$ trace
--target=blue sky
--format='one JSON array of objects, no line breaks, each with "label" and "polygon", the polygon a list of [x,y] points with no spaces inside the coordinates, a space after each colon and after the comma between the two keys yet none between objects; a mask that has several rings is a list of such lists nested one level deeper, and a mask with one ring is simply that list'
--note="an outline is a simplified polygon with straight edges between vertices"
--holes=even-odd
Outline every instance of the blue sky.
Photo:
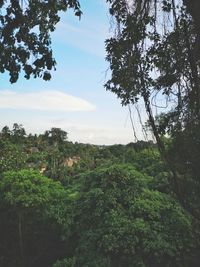
[{"label": "blue sky", "polygon": [[[81,0],[83,15],[80,21],[75,17],[71,11],[63,14],[61,20],[52,36],[52,44],[54,53],[57,63],[57,70],[52,73],[52,79],[48,82],[38,79],[25,80],[22,75],[16,84],[10,84],[8,75],[1,73],[0,80],[0,114],[1,118],[0,127],[7,125],[11,128],[14,122],[21,123],[26,128],[27,132],[40,133],[52,127],[59,127],[68,132],[69,140],[87,143],[100,144],[105,144],[126,143],[134,141],[133,134],[127,108],[122,108],[119,101],[114,94],[106,91],[103,86],[106,80],[106,72],[108,65],[105,60],[105,54],[104,41],[110,34],[110,19],[107,7],[104,0]],[[137,118],[134,124],[139,128]],[[142,138],[139,130],[138,139]]]}]

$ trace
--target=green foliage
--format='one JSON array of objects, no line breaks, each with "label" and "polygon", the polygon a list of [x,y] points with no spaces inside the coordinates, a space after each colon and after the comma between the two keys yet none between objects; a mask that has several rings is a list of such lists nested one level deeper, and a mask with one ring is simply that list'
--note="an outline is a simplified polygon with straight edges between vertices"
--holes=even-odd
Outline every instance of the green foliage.
[{"label": "green foliage", "polygon": [[[59,182],[55,182],[48,178],[39,174],[38,172],[29,170],[22,170],[17,172],[11,171],[6,173],[1,177],[0,184],[0,198],[1,202],[0,207],[1,216],[2,220],[0,224],[2,238],[1,243],[2,246],[9,246],[10,250],[5,250],[4,253],[0,259],[0,264],[3,266],[15,266],[17,267],[26,266],[35,262],[36,266],[41,260],[40,257],[43,256],[43,259],[47,259],[42,249],[48,249],[48,243],[55,242],[60,248],[61,236],[64,232],[66,235],[71,222],[71,218],[72,214],[68,214],[69,208],[69,202],[66,191]],[[50,256],[48,262],[56,261],[58,252],[53,254],[53,260]],[[15,239],[15,248],[12,247],[12,240]]]},{"label": "green foliage", "polygon": [[[115,93],[121,100],[122,104],[136,103],[140,98],[144,98],[147,107],[151,98],[151,96],[155,98],[161,94],[165,96],[173,96],[173,100],[177,103],[173,110],[177,115],[179,119],[183,119],[180,114],[189,104],[191,100],[194,103],[187,109],[187,113],[190,113],[197,103],[187,95],[188,90],[191,92],[191,96],[198,91],[198,87],[196,83],[194,88],[187,75],[191,69],[191,61],[190,54],[194,47],[196,37],[193,33],[193,25],[190,18],[186,13],[184,8],[180,3],[173,7],[173,1],[167,1],[163,0],[152,3],[149,1],[133,1],[127,5],[125,0],[118,1],[110,0],[111,10],[111,14],[117,22],[120,29],[116,35],[106,41],[107,59],[110,64],[111,73],[111,77],[105,85],[106,89]],[[173,20],[171,27],[168,27],[162,31],[161,26],[160,16],[167,17],[169,21]],[[183,77],[190,85],[187,89],[182,81]],[[178,92],[179,84],[186,90],[182,92]],[[196,65],[195,57],[193,64]]]},{"label": "green foliage", "polygon": [[54,267],[75,267],[75,258],[70,259],[72,258],[68,259],[65,259],[61,261],[57,261],[53,266]]},{"label": "green foliage", "polygon": [[0,140],[0,173],[7,171],[16,170],[18,170],[24,168],[26,165],[26,154],[22,149],[22,148],[15,144],[10,143],[10,142]]},{"label": "green foliage", "polygon": [[32,76],[35,78],[40,77],[48,81],[51,77],[50,70],[55,68],[56,64],[51,47],[51,40],[50,35],[55,29],[56,24],[60,21],[60,12],[72,8],[76,16],[81,17],[81,12],[79,2],[75,0],[43,1],[36,0],[32,1],[4,1],[0,1],[0,49],[1,53],[0,62],[0,72],[2,73],[6,71],[10,74],[10,82],[13,83],[17,81],[20,73],[22,70],[24,72],[24,76],[27,80]]},{"label": "green foliage", "polygon": [[[84,175],[87,176],[84,180],[77,206],[79,210],[79,214],[76,220],[79,239],[76,255],[77,255],[77,265],[86,266],[154,266],[179,266],[187,257],[189,252],[192,248],[192,244],[194,237],[192,234],[192,220],[174,199],[163,193],[148,189],[150,178],[136,171],[129,165],[114,165],[109,168],[101,168]],[[102,260],[100,265],[100,258]]]},{"label": "green foliage", "polygon": [[[159,160],[160,164],[149,164],[148,159],[152,162],[152,157],[141,157],[138,161],[144,164],[143,171],[155,177],[160,172],[170,169],[171,173],[167,176],[169,189],[176,195],[183,207],[199,220],[199,214],[200,202],[197,196],[200,190],[200,175],[198,164],[200,157],[200,100],[199,69],[200,65],[199,50],[199,21],[196,10],[199,6],[198,1],[183,1],[178,2],[170,0],[151,1],[147,0],[122,1],[110,0],[110,12],[116,23],[116,30],[113,37],[106,41],[107,60],[110,64],[111,76],[105,85],[106,89],[116,94],[121,101],[122,105],[134,104],[142,100],[148,116],[148,124],[156,139],[161,156],[167,167],[163,168],[163,163]],[[161,105],[157,103],[165,100],[166,104]],[[191,199],[190,195],[195,195],[196,197]],[[167,137],[170,142],[165,142]],[[137,167],[141,168],[142,164]]]},{"label": "green foliage", "polygon": [[48,140],[48,142],[50,145],[61,144],[66,140],[67,140],[67,132],[66,132],[59,128],[51,128],[51,130],[49,131],[45,131],[44,138]]},{"label": "green foliage", "polygon": [[[169,169],[160,157],[157,146],[151,142],[142,141],[126,145],[98,146],[86,144],[73,143],[61,138],[65,132],[60,129],[47,131],[40,135],[23,135],[19,138],[14,138],[17,134],[5,127],[1,130],[0,141],[0,237],[0,265],[6,267],[39,267],[62,267],[130,267],[153,267],[162,266],[171,267],[190,266],[197,267],[199,263],[199,221],[193,218],[177,201],[174,192],[173,176]],[[198,210],[199,197],[198,184],[194,185],[193,177],[187,175],[187,182],[182,189],[190,200],[186,204],[195,211]],[[162,138],[168,151],[172,151],[174,138]],[[66,161],[74,157],[79,160],[71,166],[66,166]],[[23,133],[21,124],[13,128]],[[178,164],[177,158],[173,164]],[[52,137],[51,131],[56,132]]]},{"label": "green foliage", "polygon": [[49,203],[52,199],[54,192],[62,191],[62,187],[58,183],[51,180],[41,175],[37,172],[28,170],[22,170],[18,172],[6,172],[1,180],[0,185],[0,189],[2,193],[3,200],[8,204],[19,209],[36,209],[41,207],[45,208],[46,205],[49,205]]}]

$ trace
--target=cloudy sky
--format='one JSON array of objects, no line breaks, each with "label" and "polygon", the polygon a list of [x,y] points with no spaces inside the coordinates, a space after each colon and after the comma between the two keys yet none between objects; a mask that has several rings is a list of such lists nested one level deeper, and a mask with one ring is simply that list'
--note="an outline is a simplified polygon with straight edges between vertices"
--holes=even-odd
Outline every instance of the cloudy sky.
[{"label": "cloudy sky", "polygon": [[[70,12],[62,15],[62,19],[52,37],[53,49],[57,64],[57,70],[53,73],[51,81],[48,82],[38,79],[25,80],[22,76],[16,84],[9,84],[9,78],[7,74],[0,74],[0,127],[7,125],[12,128],[13,123],[19,123],[23,125],[28,132],[36,133],[40,133],[52,127],[59,127],[68,132],[69,140],[87,143],[100,144],[105,144],[126,143],[134,141],[133,132],[127,107],[121,107],[120,102],[114,95],[104,89],[103,85],[106,80],[106,71],[108,67],[105,58],[104,40],[109,37],[110,31],[110,19],[107,7],[104,0],[81,0],[83,15],[80,21]],[[133,110],[133,119],[137,129],[139,124]],[[142,138],[140,131],[138,131],[138,139]]]}]

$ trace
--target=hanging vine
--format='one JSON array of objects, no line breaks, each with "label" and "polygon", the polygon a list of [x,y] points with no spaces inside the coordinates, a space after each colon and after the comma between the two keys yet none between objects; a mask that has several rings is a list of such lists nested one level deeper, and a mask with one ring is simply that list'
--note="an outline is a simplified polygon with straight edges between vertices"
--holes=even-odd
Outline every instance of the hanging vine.
[{"label": "hanging vine", "polygon": [[[149,121],[149,124],[157,142],[161,155],[170,167],[174,175],[178,195],[183,199],[184,197],[180,189],[180,184],[177,171],[182,172],[190,169],[194,176],[194,172],[196,162],[196,158],[200,159],[200,152],[198,152],[200,142],[200,138],[197,134],[200,128],[200,65],[199,58],[196,54],[199,39],[198,24],[198,19],[193,15],[192,11],[188,12],[188,7],[183,4],[189,1],[173,0],[107,0],[110,4],[110,14],[115,18],[117,27],[120,31],[111,38],[106,41],[107,60],[110,64],[111,76],[105,85],[106,89],[111,91],[117,95],[121,100],[122,105],[136,104],[143,99]],[[174,160],[163,142],[163,137],[166,133],[170,136],[173,144],[172,150],[177,158],[177,161]],[[166,107],[161,109],[156,103],[163,100],[164,98],[166,102]],[[183,149],[192,149],[183,158]],[[185,142],[187,136],[190,143]],[[193,134],[195,137],[193,141]]]}]

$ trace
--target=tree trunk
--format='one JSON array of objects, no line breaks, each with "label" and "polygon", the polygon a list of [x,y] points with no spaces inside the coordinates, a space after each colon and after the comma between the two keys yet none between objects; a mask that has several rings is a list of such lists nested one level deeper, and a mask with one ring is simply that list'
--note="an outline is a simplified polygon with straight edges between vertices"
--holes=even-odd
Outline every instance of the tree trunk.
[{"label": "tree trunk", "polygon": [[198,35],[200,35],[200,1],[198,0],[183,0],[183,2],[186,7],[188,12],[192,17],[194,21],[196,29]]},{"label": "tree trunk", "polygon": [[195,56],[199,61],[200,59],[200,0],[183,0],[183,2],[187,9],[187,11],[192,17],[194,22],[196,34],[197,34],[196,42],[195,47]]},{"label": "tree trunk", "polygon": [[21,211],[18,215],[18,227],[19,241],[20,257],[21,262],[21,266],[23,267],[25,266],[24,263],[24,251],[23,238],[22,223],[23,219],[22,221],[22,216]]}]

